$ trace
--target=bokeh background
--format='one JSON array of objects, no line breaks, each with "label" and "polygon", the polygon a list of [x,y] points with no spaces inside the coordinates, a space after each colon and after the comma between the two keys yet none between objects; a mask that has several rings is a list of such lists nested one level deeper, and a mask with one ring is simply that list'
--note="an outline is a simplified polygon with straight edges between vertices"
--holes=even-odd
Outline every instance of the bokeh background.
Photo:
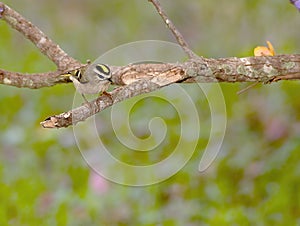
[{"label": "bokeh background", "polygon": [[[110,182],[98,176],[85,162],[76,144],[72,128],[53,130],[42,129],[38,123],[49,116],[72,108],[74,93],[73,85],[68,84],[36,90],[22,89],[1,85],[0,90],[0,221],[1,225],[251,225],[300,225],[300,126],[299,81],[292,81],[258,86],[241,95],[235,94],[247,84],[221,84],[226,103],[227,117],[227,129],[221,152],[208,170],[202,173],[198,172],[198,164],[209,137],[210,128],[208,103],[195,85],[181,85],[189,92],[197,107],[202,126],[197,148],[189,162],[175,175],[166,181],[148,187],[130,187]],[[179,0],[162,0],[161,4],[197,54],[207,57],[251,56],[255,46],[264,45],[266,40],[271,40],[278,54],[300,53],[300,13],[286,0],[219,1]],[[88,0],[39,1],[35,0],[2,1],[15,9],[35,24],[72,56],[84,62],[88,59],[94,59],[105,52],[121,44],[147,39],[175,41],[150,3],[145,0],[112,1]],[[0,68],[22,72],[43,72],[56,69],[54,64],[38,52],[30,42],[0,20]],[[120,158],[130,163],[158,160],[170,154],[172,145],[175,141],[180,120],[177,114],[165,121],[169,128],[168,140],[157,155],[150,159],[130,153],[119,154]],[[138,121],[145,116],[145,112],[154,117],[157,112],[163,114],[164,109],[171,111],[165,101],[147,98],[133,109],[132,121]],[[103,128],[101,135],[107,145],[113,147],[116,137],[110,129]],[[150,134],[141,132],[136,135],[144,138]],[[109,118],[109,110],[99,114]],[[136,124],[136,130],[142,129]]]}]

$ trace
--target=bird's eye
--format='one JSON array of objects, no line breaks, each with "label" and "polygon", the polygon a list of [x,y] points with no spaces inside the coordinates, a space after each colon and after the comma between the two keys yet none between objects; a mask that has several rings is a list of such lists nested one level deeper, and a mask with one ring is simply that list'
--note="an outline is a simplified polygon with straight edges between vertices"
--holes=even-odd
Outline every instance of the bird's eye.
[{"label": "bird's eye", "polygon": [[82,75],[80,70],[76,70],[74,73],[75,76],[79,79],[81,79]]},{"label": "bird's eye", "polygon": [[99,78],[103,80],[111,78],[111,73],[110,69],[107,65],[103,64],[97,64],[93,70],[98,76]]}]

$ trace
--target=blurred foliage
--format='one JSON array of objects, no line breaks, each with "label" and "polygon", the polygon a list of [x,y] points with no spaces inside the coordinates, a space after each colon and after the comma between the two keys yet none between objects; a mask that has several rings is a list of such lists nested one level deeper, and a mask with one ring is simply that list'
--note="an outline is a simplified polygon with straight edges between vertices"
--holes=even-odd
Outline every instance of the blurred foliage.
[{"label": "blurred foliage", "polygon": [[[233,84],[221,84],[227,109],[227,129],[221,152],[207,171],[201,173],[197,170],[200,159],[209,138],[210,127],[208,102],[196,85],[182,85],[190,95],[197,107],[201,124],[201,132],[196,150],[189,162],[174,176],[163,182],[145,187],[129,187],[110,182],[98,176],[88,166],[79,152],[72,128],[56,130],[44,130],[38,123],[50,115],[68,110],[72,107],[74,88],[70,85],[63,85],[37,90],[21,89],[0,85],[0,131],[1,162],[0,169],[0,225],[194,225],[300,225],[300,140],[300,106],[297,96],[299,91],[298,82],[292,81],[256,87],[237,97],[236,92],[247,85]],[[276,52],[284,54],[300,52],[300,14],[287,0],[218,1],[178,0],[162,0],[163,7],[197,53],[207,57],[247,56],[253,54],[253,47],[264,44],[269,39],[274,45]],[[72,56],[83,61],[96,58],[102,53],[123,43],[147,39],[174,41],[174,39],[148,1],[135,0],[123,1],[68,0],[58,1],[17,0],[4,2],[8,4],[38,26]],[[132,110],[130,118],[133,132],[142,140],[150,134],[147,124],[139,123],[144,116],[148,121],[157,115],[164,118],[169,131],[162,148],[146,157],[140,153],[131,154],[126,147],[122,148],[108,125],[110,110],[100,113],[102,118],[100,132],[104,143],[109,146],[115,155],[128,163],[137,164],[153,162],[163,159],[170,154],[172,145],[177,143],[180,121],[173,108],[162,100],[150,98],[138,103]],[[0,62],[2,68],[13,71],[36,72],[54,70],[55,66],[18,33],[0,21],[1,41]]]}]

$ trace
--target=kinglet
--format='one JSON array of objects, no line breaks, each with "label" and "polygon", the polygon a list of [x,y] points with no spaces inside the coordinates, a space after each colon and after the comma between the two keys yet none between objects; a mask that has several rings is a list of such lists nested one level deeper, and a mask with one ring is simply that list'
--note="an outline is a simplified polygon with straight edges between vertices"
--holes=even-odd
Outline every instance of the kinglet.
[{"label": "kinglet", "polygon": [[93,64],[89,66],[88,66],[86,70],[75,70],[68,73],[67,76],[70,76],[70,81],[71,79],[78,93],[82,95],[86,102],[88,102],[84,95],[85,94],[100,94],[108,89],[108,88],[111,83],[111,71],[109,67],[107,65],[103,64]]}]

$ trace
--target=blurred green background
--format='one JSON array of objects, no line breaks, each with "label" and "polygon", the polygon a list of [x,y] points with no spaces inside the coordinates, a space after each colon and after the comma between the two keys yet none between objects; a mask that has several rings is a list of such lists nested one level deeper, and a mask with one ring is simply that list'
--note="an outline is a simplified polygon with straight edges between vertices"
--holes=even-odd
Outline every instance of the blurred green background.
[{"label": "blurred green background", "polygon": [[[75,141],[72,128],[53,130],[42,129],[38,123],[51,115],[69,110],[72,106],[74,87],[70,84],[36,90],[22,89],[1,85],[0,90],[0,149],[0,225],[217,225],[300,225],[300,104],[298,100],[299,81],[258,86],[239,96],[235,93],[247,84],[221,84],[226,103],[227,117],[227,129],[221,152],[208,170],[202,173],[198,172],[198,165],[209,136],[210,129],[208,104],[203,95],[193,84],[181,86],[189,92],[197,107],[201,124],[201,133],[196,151],[189,162],[174,176],[161,183],[145,187],[128,187],[102,179],[90,169],[82,157]],[[265,45],[265,40],[271,40],[278,54],[300,53],[300,14],[287,0],[268,0],[236,1],[162,0],[161,4],[196,53],[208,57],[251,56],[255,45]],[[94,59],[105,52],[121,44],[147,39],[175,41],[148,0],[111,1],[81,0],[46,1],[28,0],[2,1],[29,19],[72,56],[84,62],[88,59]],[[22,72],[41,72],[55,70],[55,66],[28,41],[0,20],[0,66],[4,69]],[[154,160],[158,161],[170,153],[180,122],[175,113],[173,118],[166,121],[170,143],[166,142],[152,159],[130,153],[114,153],[130,163]],[[168,107],[164,101],[155,99],[135,106],[131,120],[138,121],[148,112],[153,118],[156,112],[163,113]],[[111,129],[99,128],[106,145],[113,148],[116,138]],[[99,113],[109,119],[109,110]],[[140,138],[150,135],[141,133]],[[135,129],[140,130],[137,123]]]}]

